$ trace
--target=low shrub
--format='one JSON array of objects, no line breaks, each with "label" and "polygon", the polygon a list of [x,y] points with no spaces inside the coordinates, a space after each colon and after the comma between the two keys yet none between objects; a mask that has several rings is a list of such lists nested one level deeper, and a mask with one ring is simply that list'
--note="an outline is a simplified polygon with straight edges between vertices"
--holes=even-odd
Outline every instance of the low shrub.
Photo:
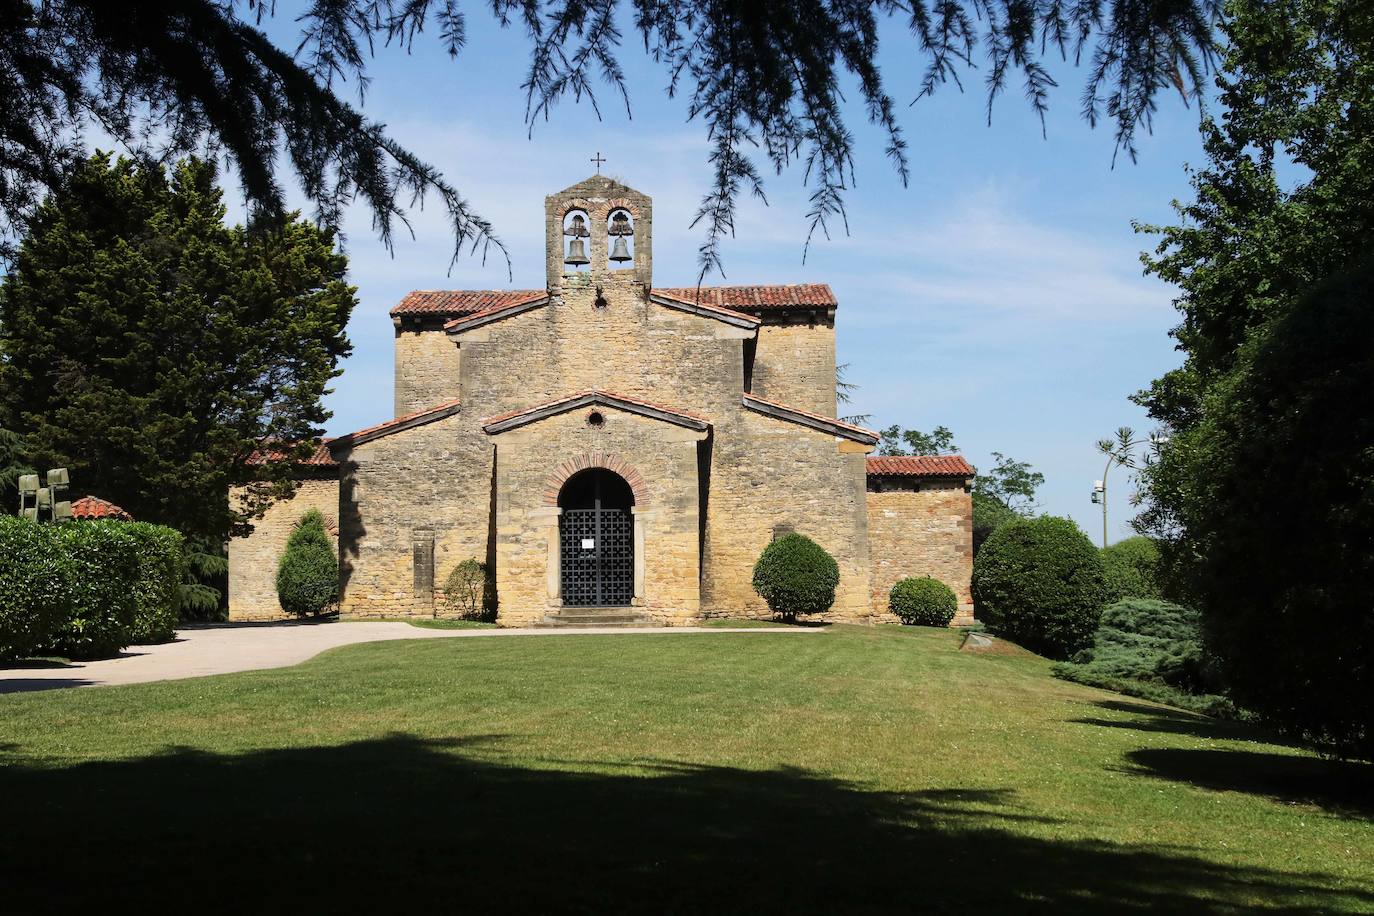
[{"label": "low shrub", "polygon": [[1108,595],[1099,551],[1071,520],[1049,516],[1013,520],[998,527],[988,538],[975,558],[972,585],[977,614],[995,633],[1049,656],[1064,659],[1090,643]]},{"label": "low shrub", "polygon": [[461,619],[490,621],[495,619],[495,600],[494,587],[487,566],[472,557],[456,565],[445,581],[444,592],[446,603]]},{"label": "low shrub", "polygon": [[754,589],[766,602],[773,613],[785,620],[795,620],[797,615],[821,613],[829,609],[834,601],[839,575],[837,563],[823,548],[804,535],[793,533],[773,540],[762,552],[753,572],[752,584]]},{"label": "low shrub", "polygon": [[65,554],[54,550],[49,527],[16,517],[0,515],[0,658],[10,659],[29,655],[51,644],[65,621],[71,604],[69,571]]},{"label": "low shrub", "polygon": [[1157,576],[1159,551],[1153,539],[1142,536],[1135,536],[1118,542],[1102,549],[1101,554],[1110,602],[1131,598],[1150,599],[1163,598]]},{"label": "low shrub", "polygon": [[1072,660],[1073,664],[1103,677],[1154,682],[1194,694],[1219,689],[1214,666],[1206,654],[1202,638],[1200,615],[1194,610],[1178,605],[1151,599],[1127,599],[1115,603],[1104,611],[1091,646],[1077,653]]},{"label": "low shrub", "polygon": [[139,567],[134,589],[134,621],[132,640],[134,644],[165,642],[173,637],[180,616],[179,612],[187,562],[184,537],[176,530],[163,526],[139,522],[118,522],[138,543]]},{"label": "low shrub", "polygon": [[339,571],[336,552],[325,527],[324,520],[318,511],[310,510],[298,522],[289,538],[278,568],[276,583],[279,602],[284,611],[300,616],[318,614],[334,608],[337,603]]},{"label": "low shrub", "polygon": [[113,520],[90,520],[48,526],[54,551],[64,555],[70,601],[64,622],[50,648],[54,654],[76,659],[95,659],[116,654],[134,642],[140,569],[140,540],[126,529],[129,523]]},{"label": "low shrub", "polygon": [[895,583],[890,592],[889,607],[901,620],[903,624],[942,627],[947,627],[957,613],[957,597],[950,587],[936,579],[927,576],[916,578],[905,578]]}]

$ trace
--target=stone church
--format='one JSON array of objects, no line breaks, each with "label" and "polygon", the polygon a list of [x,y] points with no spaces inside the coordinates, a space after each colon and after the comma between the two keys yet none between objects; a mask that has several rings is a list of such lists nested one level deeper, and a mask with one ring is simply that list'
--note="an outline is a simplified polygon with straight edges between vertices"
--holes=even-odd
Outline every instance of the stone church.
[{"label": "stone church", "polygon": [[233,620],[281,616],[274,589],[275,568],[291,525],[309,508],[320,509],[338,538],[342,613],[369,616],[445,614],[442,586],[451,569],[470,557],[486,563],[494,578],[499,624],[513,626],[630,622],[682,625],[713,616],[762,616],[768,610],[751,588],[752,566],[771,538],[796,530],[821,544],[838,562],[841,578],[829,619],[856,622],[890,621],[886,595],[897,578],[930,574],[951,586],[961,601],[957,624],[971,621],[971,467],[959,456],[872,458],[878,433],[836,419],[835,297],[827,285],[655,287],[651,198],[599,174],[546,198],[546,283],[540,290],[411,292],[391,310],[395,339],[395,419],[323,443],[301,467],[297,496],[274,505],[249,536],[230,543],[230,613]]}]

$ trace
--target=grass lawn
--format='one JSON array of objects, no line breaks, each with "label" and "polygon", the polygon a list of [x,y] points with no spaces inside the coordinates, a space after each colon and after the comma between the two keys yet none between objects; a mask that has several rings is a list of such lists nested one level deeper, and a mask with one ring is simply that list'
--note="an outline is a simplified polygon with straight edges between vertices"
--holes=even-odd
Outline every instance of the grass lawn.
[{"label": "grass lawn", "polygon": [[1248,730],[1053,679],[1040,658],[959,652],[960,634],[933,629],[833,627],[819,633],[529,637],[376,643],[335,650],[298,667],[158,684],[0,696],[0,904],[7,913],[133,906],[204,911],[382,912],[438,904],[444,911],[839,912],[1068,912],[1281,910],[1287,912],[1374,911],[1374,809],[1368,767],[1322,761]]}]

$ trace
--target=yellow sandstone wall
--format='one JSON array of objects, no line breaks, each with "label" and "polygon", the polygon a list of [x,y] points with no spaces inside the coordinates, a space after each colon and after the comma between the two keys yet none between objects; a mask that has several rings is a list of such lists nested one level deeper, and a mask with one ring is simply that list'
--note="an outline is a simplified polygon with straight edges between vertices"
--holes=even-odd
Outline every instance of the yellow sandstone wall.
[{"label": "yellow sandstone wall", "polygon": [[883,483],[883,487],[895,487],[881,492],[867,491],[868,537],[872,560],[872,612],[893,623],[897,619],[887,611],[889,592],[897,580],[910,576],[932,576],[953,589],[959,601],[959,611],[952,625],[965,625],[973,622],[973,605],[970,587],[973,560],[971,496],[960,481],[925,480],[920,482]]},{"label": "yellow sandstone wall", "polygon": [[835,333],[833,322],[824,318],[807,321],[789,321],[770,318],[759,328],[753,367],[752,390],[758,396],[827,417],[836,417],[836,366]]},{"label": "yellow sandstone wall", "polygon": [[460,350],[441,330],[404,330],[397,328],[395,332],[395,369],[394,416],[402,416],[459,396]]},{"label": "yellow sandstone wall", "polygon": [[[228,603],[230,620],[261,620],[288,617],[280,608],[275,589],[276,570],[291,531],[302,516],[311,509],[316,509],[325,517],[326,525],[337,545],[339,505],[339,485],[337,480],[308,479],[301,481],[293,498],[275,503],[269,507],[262,519],[256,521],[250,536],[230,539],[228,550]],[[239,498],[239,490],[230,494],[231,501]]]}]

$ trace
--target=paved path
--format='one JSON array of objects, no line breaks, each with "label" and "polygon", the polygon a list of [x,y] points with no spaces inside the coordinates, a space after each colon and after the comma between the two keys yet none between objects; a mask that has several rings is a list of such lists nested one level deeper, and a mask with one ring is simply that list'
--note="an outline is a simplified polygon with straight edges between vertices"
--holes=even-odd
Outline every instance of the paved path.
[{"label": "paved path", "polygon": [[0,694],[67,687],[104,686],[189,678],[248,670],[291,666],[307,660],[328,649],[356,643],[403,639],[456,638],[496,638],[539,635],[560,637],[578,635],[616,636],[630,634],[658,635],[743,633],[750,634],[822,632],[819,628],[636,627],[611,629],[428,629],[401,622],[288,622],[197,627],[180,630],[176,641],[167,644],[131,647],[117,658],[81,663],[0,667]]}]

